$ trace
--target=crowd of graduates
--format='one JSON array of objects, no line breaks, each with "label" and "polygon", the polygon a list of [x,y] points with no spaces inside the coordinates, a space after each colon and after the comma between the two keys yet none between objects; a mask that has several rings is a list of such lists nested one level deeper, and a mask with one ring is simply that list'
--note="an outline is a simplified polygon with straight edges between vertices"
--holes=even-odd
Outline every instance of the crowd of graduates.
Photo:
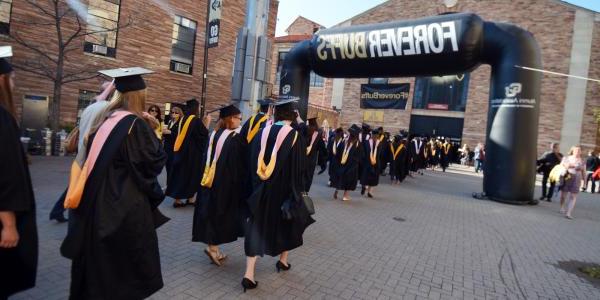
[{"label": "crowd of graduates", "polygon": [[[247,258],[246,269],[241,284],[244,290],[256,288],[255,269],[258,256],[280,256],[274,268],[278,272],[290,270],[289,253],[303,244],[303,232],[313,222],[314,206],[309,195],[317,165],[321,167],[319,174],[328,170],[330,187],[335,188],[334,199],[342,191],[342,200],[349,200],[349,192],[361,185],[361,193],[374,198],[374,189],[388,168],[392,182],[396,184],[428,167],[439,165],[445,170],[448,165],[452,148],[448,141],[414,138],[409,141],[403,134],[392,137],[381,128],[371,130],[368,125],[352,125],[345,131],[341,128],[331,131],[320,128],[315,117],[305,121],[298,115],[296,99],[288,98],[258,100],[260,110],[242,124],[242,112],[234,105],[225,105],[201,117],[198,101],[188,101],[184,108],[174,107],[165,125],[158,106],[153,105],[146,109],[146,84],[141,76],[152,72],[142,68],[123,68],[100,72],[114,81],[104,83],[96,102],[83,111],[77,132],[66,141],[75,147],[77,154],[72,164],[68,186],[50,215],[51,219],[66,221],[62,211],[68,210],[68,230],[60,249],[62,255],[72,261],[70,299],[144,299],[163,287],[157,229],[170,220],[158,210],[166,195],[173,198],[173,207],[194,206],[192,241],[206,244],[204,251],[209,261],[218,266],[225,264],[228,256],[219,246],[244,238],[244,251]],[[0,283],[0,299],[34,286],[37,272],[37,236],[34,195],[25,154],[21,146],[12,95],[15,75],[10,64],[0,56],[0,138],[7,143],[1,149],[3,158],[0,167],[11,172],[0,175],[0,224],[2,232],[0,243]],[[159,184],[158,177],[166,167],[167,172],[166,190]],[[218,111],[218,119],[213,123],[210,113]]]}]

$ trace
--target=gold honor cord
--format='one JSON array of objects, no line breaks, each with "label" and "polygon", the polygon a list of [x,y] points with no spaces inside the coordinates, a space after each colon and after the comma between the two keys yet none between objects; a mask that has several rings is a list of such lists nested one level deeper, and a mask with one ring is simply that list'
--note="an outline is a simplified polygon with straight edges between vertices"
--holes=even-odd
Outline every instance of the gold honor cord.
[{"label": "gold honor cord", "polygon": [[260,125],[268,119],[268,115],[265,115],[259,119],[257,123],[254,126],[254,122],[257,115],[255,115],[251,118],[249,126],[249,130],[246,138],[248,143],[250,143],[253,139],[260,129]]},{"label": "gold honor cord", "polygon": [[221,152],[219,148],[222,146],[225,140],[233,131],[225,130],[218,139],[217,146],[215,150],[215,157],[210,161],[212,154],[212,150],[215,136],[217,131],[213,131],[210,138],[209,145],[205,167],[201,183],[201,186],[209,188],[212,187],[216,171],[216,164],[220,156]]},{"label": "gold honor cord", "polygon": [[400,144],[400,145],[395,151],[393,145],[390,144],[391,149],[393,154],[393,158],[395,161],[400,152],[404,147],[404,144]]},{"label": "gold honor cord", "polygon": [[345,165],[348,159],[349,153],[353,146],[354,145],[347,142],[343,151],[341,162],[342,165]]},{"label": "gold honor cord", "polygon": [[190,115],[186,121],[184,125],[181,133],[177,136],[174,146],[174,152],[178,152],[183,143],[184,140],[188,130],[189,126],[195,115]]},{"label": "gold honor cord", "polygon": [[449,149],[450,151],[451,143],[450,145],[449,143],[445,145],[445,151],[444,151],[447,156],[449,153]]},{"label": "gold honor cord", "polygon": [[317,132],[314,132],[312,137],[311,138],[311,142],[306,151],[307,152],[306,155],[308,156],[311,152],[313,146],[318,134]]},{"label": "gold honor cord", "polygon": [[[264,129],[261,139],[261,149],[259,153],[258,160],[257,175],[264,181],[268,180],[271,176],[274,170],[276,163],[278,150],[284,140],[292,129],[290,126],[283,126],[280,130],[277,135],[276,141],[271,154],[271,158],[267,166],[264,162],[264,157],[266,149],[266,145],[272,125]],[[295,143],[297,138],[298,133],[296,131],[295,134],[292,146],[292,148]]]},{"label": "gold honor cord", "polygon": [[377,150],[379,144],[379,140],[377,140],[374,144],[369,146],[373,149],[370,149],[370,160],[372,166],[376,165],[377,161],[376,162]]}]

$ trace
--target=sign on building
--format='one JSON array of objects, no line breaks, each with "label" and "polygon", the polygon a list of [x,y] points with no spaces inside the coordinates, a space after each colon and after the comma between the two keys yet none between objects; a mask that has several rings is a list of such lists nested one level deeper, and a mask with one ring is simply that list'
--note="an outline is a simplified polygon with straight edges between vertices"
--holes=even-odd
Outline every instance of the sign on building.
[{"label": "sign on building", "polygon": [[410,85],[409,83],[403,83],[399,84],[361,84],[360,103],[360,107],[364,109],[406,109],[406,105],[409,97]]},{"label": "sign on building", "polygon": [[209,16],[209,20],[208,37],[209,35],[208,46],[209,48],[218,46],[219,37],[220,33],[220,22],[222,5],[224,0],[210,0]]}]

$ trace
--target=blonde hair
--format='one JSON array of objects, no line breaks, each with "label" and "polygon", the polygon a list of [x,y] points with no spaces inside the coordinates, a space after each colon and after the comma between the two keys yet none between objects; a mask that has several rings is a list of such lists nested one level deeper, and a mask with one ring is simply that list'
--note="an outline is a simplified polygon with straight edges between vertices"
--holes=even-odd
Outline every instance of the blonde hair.
[{"label": "blonde hair", "polygon": [[574,150],[577,148],[579,148],[580,150],[580,154],[581,156],[581,147],[578,145],[574,145],[576,146],[572,146],[569,151],[569,155],[573,155],[574,154]]},{"label": "blonde hair", "polygon": [[146,89],[142,89],[144,90],[133,91],[122,93],[116,90],[108,106],[104,110],[103,112],[98,115],[94,121],[90,131],[88,135],[95,133],[104,122],[114,111],[121,110],[125,110],[130,112],[138,116],[138,117],[142,117],[145,108],[146,94],[147,96]]},{"label": "blonde hair", "polygon": [[12,71],[11,73],[5,74],[0,75],[0,106],[4,107],[16,120],[16,111],[13,99],[12,90],[10,80],[11,80],[10,75],[11,77]]},{"label": "blonde hair", "polygon": [[183,112],[181,108],[176,106],[175,106],[171,108],[171,113],[173,112],[177,112],[180,116],[180,118],[183,117]]}]

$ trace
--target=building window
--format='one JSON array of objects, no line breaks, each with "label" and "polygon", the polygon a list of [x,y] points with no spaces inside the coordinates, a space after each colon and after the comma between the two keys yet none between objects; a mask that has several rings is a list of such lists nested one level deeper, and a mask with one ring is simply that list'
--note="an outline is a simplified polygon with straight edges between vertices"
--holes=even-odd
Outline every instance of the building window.
[{"label": "building window", "polygon": [[0,0],[0,34],[6,34],[8,35],[10,31],[10,21],[12,6],[12,0]]},{"label": "building window", "polygon": [[85,37],[84,50],[86,52],[109,57],[116,57],[116,52],[118,28],[118,24],[120,12],[120,0],[88,0],[87,32],[88,33]]},{"label": "building window", "polygon": [[311,71],[310,76],[310,86],[313,87],[323,87],[324,85],[324,78]]},{"label": "building window", "polygon": [[388,84],[389,82],[389,78],[369,78],[369,84]]},{"label": "building window", "polygon": [[278,54],[277,67],[276,80],[276,84],[278,85],[280,81],[281,77],[281,72],[285,58],[288,52],[289,51],[279,51]]},{"label": "building window", "polygon": [[[278,56],[277,67],[276,80],[276,84],[280,84],[279,83],[281,79],[281,72],[283,65],[283,64],[288,53],[288,51],[279,51]],[[310,76],[310,86],[313,87],[323,87],[324,85],[324,78],[311,71]]]},{"label": "building window", "polygon": [[423,77],[417,77],[415,81],[415,88],[413,100],[413,109],[430,109],[434,110],[465,111],[468,93],[469,78],[469,74],[460,74],[458,75]]},{"label": "building window", "polygon": [[173,71],[186,74],[192,74],[194,54],[197,23],[186,18],[178,16],[174,16],[174,21],[172,39],[172,50],[170,66],[170,70]]},{"label": "building window", "polygon": [[77,123],[79,123],[80,118],[83,111],[86,107],[93,103],[95,98],[98,94],[97,92],[85,90],[80,90],[79,93],[77,112]]}]

